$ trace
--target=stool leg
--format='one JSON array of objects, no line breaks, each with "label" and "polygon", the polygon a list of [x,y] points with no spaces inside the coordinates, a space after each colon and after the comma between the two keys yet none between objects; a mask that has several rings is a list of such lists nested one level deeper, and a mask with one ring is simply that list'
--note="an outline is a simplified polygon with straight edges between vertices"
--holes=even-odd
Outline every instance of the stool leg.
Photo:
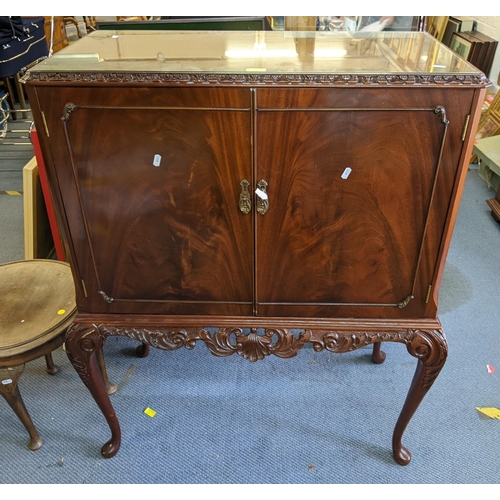
[{"label": "stool leg", "polygon": [[28,446],[31,450],[37,450],[42,446],[43,442],[38,433],[28,413],[18,388],[18,381],[24,369],[24,365],[23,365],[12,368],[0,368],[0,393],[11,407],[23,424],[28,432],[30,437],[30,440]]},{"label": "stool leg", "polygon": [[103,352],[102,348],[96,351],[96,355],[97,363],[105,384],[107,394],[110,395],[114,394],[117,391],[118,387],[116,384],[112,384],[109,380],[107,373]]},{"label": "stool leg", "polygon": [[45,356],[47,370],[46,370],[48,374],[52,375],[58,372],[59,368],[56,364],[55,366],[51,353],[50,353],[46,355]]},{"label": "stool leg", "polygon": [[[12,91],[12,86],[8,77],[3,79],[3,82],[7,91],[8,96],[7,97],[7,102],[9,103],[9,107],[12,111],[15,107],[14,94]],[[16,113],[12,113],[10,116],[11,119],[14,120],[16,119]]]},{"label": "stool leg", "polygon": [[[22,109],[26,109],[26,103],[24,94],[24,90],[19,80],[19,75],[17,74],[15,75],[14,76],[14,81],[18,95],[21,108]],[[23,119],[27,119],[27,112],[23,111],[22,114]]]},{"label": "stool leg", "polygon": [[[7,77],[3,79],[8,94],[8,98],[7,98],[11,111],[15,109],[15,103],[13,91],[11,83],[8,77]],[[16,117],[17,112],[13,112],[10,116],[11,120],[16,120],[17,116]]]}]

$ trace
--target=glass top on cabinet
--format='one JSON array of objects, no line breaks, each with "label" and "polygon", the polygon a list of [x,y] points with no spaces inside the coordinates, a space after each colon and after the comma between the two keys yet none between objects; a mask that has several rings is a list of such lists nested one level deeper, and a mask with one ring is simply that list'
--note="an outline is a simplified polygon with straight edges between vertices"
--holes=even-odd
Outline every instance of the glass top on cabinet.
[{"label": "glass top on cabinet", "polygon": [[482,75],[480,71],[427,33],[419,32],[364,32],[220,31],[106,31],[93,32],[38,64],[30,72],[108,72],[183,73],[254,74],[372,74],[387,75],[404,73],[410,75],[415,74]]}]

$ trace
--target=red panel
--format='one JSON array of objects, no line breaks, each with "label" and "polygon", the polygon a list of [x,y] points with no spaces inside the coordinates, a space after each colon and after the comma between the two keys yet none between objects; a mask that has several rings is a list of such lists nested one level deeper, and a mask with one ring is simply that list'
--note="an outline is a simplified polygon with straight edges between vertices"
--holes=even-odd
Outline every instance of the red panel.
[{"label": "red panel", "polygon": [[55,249],[58,260],[63,261],[65,260],[61,241],[52,199],[49,186],[44,162],[36,129],[34,127],[31,132],[31,138],[37,162],[40,182],[45,203],[54,244]]}]

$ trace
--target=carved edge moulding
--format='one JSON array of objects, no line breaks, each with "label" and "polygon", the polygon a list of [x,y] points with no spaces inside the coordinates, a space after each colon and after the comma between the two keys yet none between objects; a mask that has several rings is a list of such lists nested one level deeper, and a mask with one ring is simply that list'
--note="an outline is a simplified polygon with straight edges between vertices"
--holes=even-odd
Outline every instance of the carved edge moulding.
[{"label": "carved edge moulding", "polygon": [[385,361],[385,354],[380,349],[381,342],[396,342],[405,344],[408,351],[418,362],[411,386],[393,433],[393,454],[396,461],[403,466],[411,461],[411,454],[402,444],[402,436],[410,420],[423,398],[434,382],[446,361],[448,346],[440,325],[436,321],[436,328],[392,328],[373,330],[368,329],[355,331],[339,328],[312,329],[308,328],[249,327],[245,329],[229,326],[211,328],[192,326],[186,328],[148,325],[144,326],[121,326],[101,324],[75,323],[66,334],[67,354],[76,371],[93,396],[108,423],[113,437],[102,447],[101,454],[108,459],[118,452],[121,442],[121,432],[117,417],[108,395],[98,364],[98,356],[108,336],[126,336],[148,346],[170,351],[182,348],[193,349],[199,341],[203,342],[214,356],[223,357],[237,354],[254,363],[272,354],[281,358],[293,358],[309,342],[316,352],[325,350],[335,353],[345,353],[370,345],[374,346],[372,359],[376,364]]},{"label": "carved edge moulding", "polygon": [[404,74],[383,75],[371,74],[360,75],[346,74],[327,75],[321,74],[296,74],[292,75],[282,74],[211,74],[189,73],[128,73],[54,72],[33,72],[27,71],[22,80],[25,84],[27,81],[89,83],[90,82],[132,84],[140,83],[177,84],[214,84],[229,85],[233,84],[264,85],[299,85],[330,86],[388,85],[393,86],[421,85],[456,86],[489,84],[489,81],[485,75],[472,75],[420,74],[416,75]]}]

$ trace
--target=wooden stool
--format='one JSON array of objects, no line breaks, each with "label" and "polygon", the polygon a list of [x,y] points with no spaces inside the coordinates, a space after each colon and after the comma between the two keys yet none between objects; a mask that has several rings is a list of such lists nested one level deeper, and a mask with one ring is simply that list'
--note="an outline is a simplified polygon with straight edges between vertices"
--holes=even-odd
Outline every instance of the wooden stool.
[{"label": "wooden stool", "polygon": [[[27,411],[18,388],[18,381],[24,369],[24,364],[45,355],[48,374],[54,374],[60,369],[53,363],[51,352],[63,344],[66,331],[77,313],[76,309],[74,284],[70,267],[67,263],[54,260],[25,260],[0,265],[0,393],[10,405],[28,431],[30,438],[28,446],[31,450],[39,449],[43,443]],[[101,350],[98,356],[99,365],[109,395],[116,391],[116,386],[109,383]]]}]

